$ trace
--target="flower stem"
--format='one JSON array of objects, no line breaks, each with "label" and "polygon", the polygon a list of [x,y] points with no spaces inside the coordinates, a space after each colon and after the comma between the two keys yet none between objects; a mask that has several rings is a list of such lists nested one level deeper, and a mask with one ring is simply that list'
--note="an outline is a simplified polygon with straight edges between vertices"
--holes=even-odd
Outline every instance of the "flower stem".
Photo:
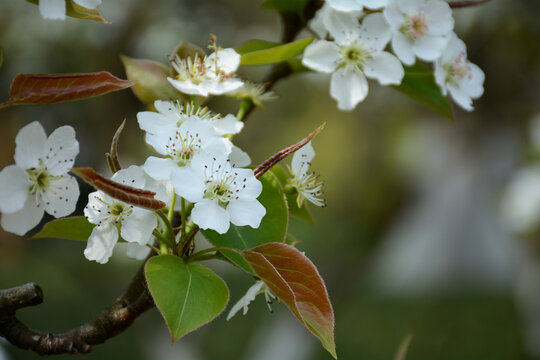
[{"label": "flower stem", "polygon": [[243,121],[244,117],[249,110],[253,107],[253,102],[249,99],[243,99],[240,104],[239,110],[238,111],[236,117],[238,121]]},{"label": "flower stem", "polygon": [[173,192],[170,203],[170,205],[168,213],[168,220],[171,225],[173,220],[174,214],[174,210],[176,199],[176,193]]},{"label": "flower stem", "polygon": [[[176,248],[175,244],[176,245],[174,236],[174,232],[170,223],[167,217],[163,212],[158,210],[154,212],[158,215],[158,218],[163,226],[164,230],[163,234],[160,234],[163,241],[165,245],[173,250],[173,252],[174,252]],[[160,237],[157,238],[160,239]]]}]

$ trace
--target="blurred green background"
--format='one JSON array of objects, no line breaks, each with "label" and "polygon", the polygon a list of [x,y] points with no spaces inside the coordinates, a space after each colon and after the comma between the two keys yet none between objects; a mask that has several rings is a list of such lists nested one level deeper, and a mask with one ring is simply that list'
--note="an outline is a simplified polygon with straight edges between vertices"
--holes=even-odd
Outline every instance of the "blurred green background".
[{"label": "blurred green background", "polygon": [[[279,83],[275,89],[279,99],[254,112],[235,142],[250,154],[256,165],[326,121],[326,129],[312,141],[317,154],[312,166],[325,181],[326,209],[314,209],[315,227],[293,220],[289,229],[302,242],[297,246],[315,262],[327,285],[335,310],[337,351],[340,359],[390,360],[405,337],[413,336],[407,360],[457,360],[540,359],[540,264],[533,250],[534,240],[526,242],[507,230],[500,216],[500,196],[513,173],[529,160],[528,121],[540,111],[540,3],[536,0],[493,0],[482,7],[455,10],[456,32],[467,44],[469,58],[486,72],[485,93],[471,114],[456,108],[454,123],[386,86],[371,81],[369,97],[351,113],[340,112],[328,94],[329,78],[314,74],[301,74]],[[69,18],[65,21],[43,21],[35,5],[19,0],[0,4],[0,41],[5,57],[0,73],[0,100],[7,99],[11,80],[17,73],[90,72],[104,70],[125,78],[119,54],[163,61],[182,39],[205,47],[210,33],[217,34],[221,46],[232,47],[254,38],[279,41],[280,22],[276,13],[259,8],[263,0],[136,0],[106,0],[99,10],[111,25]],[[85,359],[266,359],[299,360],[331,358],[282,304],[274,304],[272,315],[261,297],[255,300],[246,316],[238,315],[227,323],[224,315],[172,345],[165,326],[155,308],[141,316],[129,330],[94,349]],[[0,289],[33,281],[45,290],[45,303],[17,314],[33,328],[61,333],[95,316],[121,293],[140,264],[119,255],[104,266],[86,260],[83,255],[84,244],[57,240],[28,240],[0,231]],[[136,122],[136,113],[145,109],[128,90],[84,101],[47,106],[12,107],[1,111],[0,168],[13,163],[14,136],[23,125],[38,119],[48,132],[65,123],[75,127],[81,148],[75,165],[93,167],[108,174],[103,156],[118,125],[127,118],[127,127],[119,143],[122,164],[142,164],[149,153]],[[241,272],[223,264],[209,264],[230,284],[231,303],[235,303],[253,282]],[[17,349],[0,339],[0,359],[36,359],[38,355]],[[237,111],[232,99],[212,99],[211,109],[224,113]],[[259,81],[267,68],[240,69],[241,76]],[[91,189],[81,184],[80,213]]]}]

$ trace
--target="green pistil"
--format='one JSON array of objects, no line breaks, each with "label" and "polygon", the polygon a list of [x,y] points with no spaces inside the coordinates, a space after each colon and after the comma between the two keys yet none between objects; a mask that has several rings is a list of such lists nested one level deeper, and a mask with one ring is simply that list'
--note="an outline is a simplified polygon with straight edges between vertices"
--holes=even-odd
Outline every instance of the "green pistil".
[{"label": "green pistil", "polygon": [[371,54],[367,51],[359,44],[354,43],[349,45],[342,46],[340,49],[340,62],[339,67],[343,67],[349,65],[355,66],[360,70],[362,70],[364,65],[367,61],[371,59]]}]

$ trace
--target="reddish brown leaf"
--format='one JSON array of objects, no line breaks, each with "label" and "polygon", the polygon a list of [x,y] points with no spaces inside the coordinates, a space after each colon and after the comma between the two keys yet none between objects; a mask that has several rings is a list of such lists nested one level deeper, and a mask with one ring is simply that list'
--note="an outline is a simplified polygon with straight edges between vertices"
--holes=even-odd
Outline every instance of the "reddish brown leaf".
[{"label": "reddish brown leaf", "polygon": [[268,243],[249,250],[242,251],[242,255],[252,267],[257,275],[261,278],[272,291],[293,313],[321,342],[324,348],[337,359],[334,338],[334,315],[325,285],[316,268],[308,258],[295,248],[283,243]]},{"label": "reddish brown leaf", "polygon": [[73,101],[101,95],[114,91],[125,89],[133,85],[132,81],[119,79],[108,72],[104,71],[95,73],[57,74],[20,74],[16,76],[12,82],[10,90],[10,100],[4,103],[0,104],[0,108],[13,105],[34,104],[52,104],[62,102]]},{"label": "reddish brown leaf", "polygon": [[113,181],[101,175],[91,168],[87,167],[85,168],[72,168],[71,171],[89,184],[97,189],[102,191],[112,197],[127,203],[133,205],[151,210],[158,210],[165,207],[167,205],[159,200],[153,198],[157,194],[151,191],[132,187]]},{"label": "reddish brown leaf", "polygon": [[308,143],[314,136],[324,128],[325,124],[324,122],[323,125],[320,126],[312,132],[305,138],[299,142],[284,149],[280,151],[273,155],[262,163],[254,170],[254,174],[257,179],[280,161],[284,159],[284,158],[298,150]]}]

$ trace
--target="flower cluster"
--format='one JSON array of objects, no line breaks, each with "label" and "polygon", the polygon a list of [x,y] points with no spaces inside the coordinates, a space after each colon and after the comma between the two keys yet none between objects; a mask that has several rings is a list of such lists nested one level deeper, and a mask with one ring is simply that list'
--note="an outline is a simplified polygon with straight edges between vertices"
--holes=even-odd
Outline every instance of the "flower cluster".
[{"label": "flower cluster", "polygon": [[[448,92],[456,103],[466,110],[472,110],[472,100],[481,96],[483,92],[484,75],[480,68],[467,60],[465,45],[453,32],[454,22],[451,9],[444,0],[327,0],[310,24],[311,28],[322,39],[315,41],[306,48],[302,61],[305,66],[318,72],[332,74],[330,89],[331,96],[337,100],[339,109],[349,111],[354,109],[358,103],[364,100],[368,93],[368,83],[366,78],[376,79],[381,85],[399,85],[404,77],[404,71],[402,63],[409,66],[414,64],[417,59],[434,63],[436,81],[445,96]],[[393,54],[384,50],[390,42]]]}]

